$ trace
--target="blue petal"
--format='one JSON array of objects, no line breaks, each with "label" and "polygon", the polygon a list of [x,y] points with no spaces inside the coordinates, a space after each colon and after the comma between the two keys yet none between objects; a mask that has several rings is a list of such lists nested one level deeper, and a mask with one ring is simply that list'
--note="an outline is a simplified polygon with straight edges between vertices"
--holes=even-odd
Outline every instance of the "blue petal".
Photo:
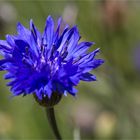
[{"label": "blue petal", "polygon": [[89,48],[90,47],[94,44],[96,43],[93,42],[80,42],[82,43],[78,44],[77,48],[76,46],[75,49],[72,51],[73,57],[77,57],[85,54],[85,53]]},{"label": "blue petal", "polygon": [[14,36],[10,35],[6,35],[6,40],[9,45],[13,47],[12,49],[14,49],[15,45],[15,40],[16,38]]},{"label": "blue petal", "polygon": [[22,94],[24,92],[21,90],[17,90],[19,91],[12,91],[14,96],[18,96]]},{"label": "blue petal", "polygon": [[65,88],[62,83],[58,82],[54,82],[53,85],[55,91],[56,89],[56,92],[60,93],[58,94],[63,94],[65,90]]},{"label": "blue petal", "polygon": [[7,68],[10,64],[11,62],[12,64],[12,60],[10,59],[4,59],[0,60],[0,71],[7,70]]},{"label": "blue petal", "polygon": [[96,76],[89,73],[85,73],[80,76],[80,80],[87,81],[96,81]]},{"label": "blue petal", "polygon": [[[64,37],[64,36],[68,31],[69,30],[69,27],[68,26],[65,27],[64,31],[63,31],[62,35],[60,37],[58,40],[56,44],[56,46],[55,45],[56,49],[58,48],[60,48],[61,43]],[[63,49],[61,48],[61,49]],[[60,50],[60,49],[59,50]]]},{"label": "blue petal", "polygon": [[80,38],[79,31],[78,33],[78,29],[75,25],[72,29],[73,29],[72,35],[70,37],[72,38],[69,39],[68,50],[69,54],[72,54],[72,52],[76,47]]},{"label": "blue petal", "polygon": [[71,95],[75,96],[78,91],[78,90],[73,87],[70,89],[68,89],[68,91]]},{"label": "blue petal", "polygon": [[25,52],[26,51],[26,47],[29,47],[28,43],[22,40],[15,40],[15,43],[19,49],[18,51],[21,52]]},{"label": "blue petal", "polygon": [[[76,27],[71,28],[73,29],[67,30],[66,31],[64,34],[63,36],[62,34],[61,43],[59,47],[58,50],[60,52],[64,51],[62,50],[65,49],[65,46],[66,48],[69,43],[69,41],[73,35],[74,32]],[[74,41],[74,40],[73,39],[73,41]]]},{"label": "blue petal", "polygon": [[48,97],[50,100],[52,93],[52,91],[49,85],[47,84],[44,88],[45,93]]},{"label": "blue petal", "polygon": [[94,60],[87,63],[85,63],[79,66],[84,73],[88,72],[98,67],[104,63],[104,60],[100,59],[94,59]]},{"label": "blue petal", "polygon": [[80,80],[79,76],[77,75],[73,75],[75,76],[71,76],[70,78],[71,82],[75,85],[73,86],[77,86]]},{"label": "blue petal", "polygon": [[67,62],[64,66],[65,73],[69,76],[75,75],[77,73],[78,67],[77,65],[73,65],[73,59],[71,59],[71,60]]},{"label": "blue petal", "polygon": [[62,19],[61,16],[58,20],[58,23],[56,31],[54,37],[53,42],[55,45],[58,40],[59,36],[59,32]]},{"label": "blue petal", "polygon": [[32,19],[31,21],[30,19],[30,27],[31,33],[36,43],[40,46],[41,44],[42,39],[41,41],[41,35],[37,28],[35,26]]},{"label": "blue petal", "polygon": [[18,23],[17,26],[17,30],[19,37],[26,40],[27,41],[31,40],[30,39],[30,37],[31,33],[30,30],[29,30],[26,28],[20,23]]},{"label": "blue petal", "polygon": [[12,51],[11,46],[6,42],[8,41],[2,40],[0,40],[0,52],[3,56],[7,53],[11,53],[11,49]]},{"label": "blue petal", "polygon": [[9,73],[8,73],[4,75],[5,80],[6,79],[10,79],[15,77],[13,74]]},{"label": "blue petal", "polygon": [[99,51],[99,48],[97,49],[92,52],[88,54],[85,54],[77,63],[81,65],[83,64],[87,64],[85,63],[92,61],[96,55]]},{"label": "blue petal", "polygon": [[36,90],[36,94],[39,100],[42,100],[43,96],[43,87],[41,87],[37,92]]},{"label": "blue petal", "polygon": [[51,16],[48,16],[47,21],[46,19],[46,23],[44,35],[43,35],[45,40],[43,41],[47,41],[44,43],[47,44],[47,48],[50,49],[50,47],[51,47],[53,42],[54,28],[54,22]]}]

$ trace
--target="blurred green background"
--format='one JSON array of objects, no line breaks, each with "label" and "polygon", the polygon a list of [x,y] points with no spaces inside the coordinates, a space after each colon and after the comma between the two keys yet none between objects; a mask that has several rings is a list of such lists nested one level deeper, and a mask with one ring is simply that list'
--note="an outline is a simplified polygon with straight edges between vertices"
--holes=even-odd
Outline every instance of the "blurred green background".
[{"label": "blurred green background", "polygon": [[[99,57],[105,59],[105,63],[99,68],[92,72],[97,75],[97,82],[93,82],[89,83],[81,82],[78,88],[79,91],[76,99],[70,95],[64,97],[59,104],[55,106],[56,115],[59,128],[62,135],[63,139],[84,140],[88,139],[97,140],[99,139],[114,140],[140,139],[140,14],[140,0],[77,0],[69,1],[65,0],[61,1],[59,0],[53,1],[41,0],[43,1],[35,0],[16,0],[10,1],[6,0],[4,1],[0,0],[0,39],[4,39],[6,34],[16,34],[16,24],[19,20],[25,27],[29,27],[29,20],[32,19],[40,30],[43,31],[47,15],[52,15],[55,20],[57,20],[59,16],[62,16],[65,22],[71,25],[78,25],[82,40],[93,41],[97,43],[90,49],[93,50],[96,48],[101,48],[101,53]],[[6,86],[7,81],[3,80],[3,72],[0,75],[0,140],[16,140],[14,139],[20,140],[24,139],[28,140],[37,139],[53,139],[54,137],[47,121],[44,108],[40,107],[34,100],[32,96],[10,98],[11,93]]]}]

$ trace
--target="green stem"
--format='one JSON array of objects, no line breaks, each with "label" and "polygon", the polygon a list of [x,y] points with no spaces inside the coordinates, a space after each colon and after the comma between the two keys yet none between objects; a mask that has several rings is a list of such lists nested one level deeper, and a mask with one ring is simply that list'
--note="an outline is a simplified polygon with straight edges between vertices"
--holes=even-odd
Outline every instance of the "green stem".
[{"label": "green stem", "polygon": [[51,127],[54,134],[57,140],[62,140],[62,139],[57,126],[55,117],[54,108],[52,107],[50,108],[46,108],[46,114]]}]

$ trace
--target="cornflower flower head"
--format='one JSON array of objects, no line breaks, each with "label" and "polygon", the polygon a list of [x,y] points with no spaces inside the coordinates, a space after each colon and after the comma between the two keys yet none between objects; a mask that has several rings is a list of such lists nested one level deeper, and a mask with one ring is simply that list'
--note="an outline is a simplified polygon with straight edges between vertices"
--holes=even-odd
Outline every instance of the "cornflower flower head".
[{"label": "cornflower flower head", "polygon": [[75,97],[77,90],[73,87],[77,86],[80,80],[85,81],[95,81],[96,77],[89,72],[94,69],[101,65],[104,61],[101,59],[94,58],[99,51],[99,49],[97,49],[92,52],[88,52],[88,49],[95,43],[91,42],[79,42],[80,36],[78,31],[77,26],[70,28],[67,24],[61,34],[60,32],[61,18],[58,19],[57,27],[58,28],[54,29],[54,22],[51,16],[48,16],[45,27],[44,32],[40,34],[39,30],[35,26],[32,20],[30,20],[30,29],[25,28],[21,23],[17,24],[17,35],[6,35],[6,40],[0,40],[0,53],[3,57],[0,61],[0,70],[8,72],[4,77],[11,80],[7,85],[11,86],[11,90],[13,94],[13,96],[33,94],[35,98],[41,105],[45,106],[49,104],[53,105],[57,103],[61,99],[62,95],[67,95],[68,92]]}]

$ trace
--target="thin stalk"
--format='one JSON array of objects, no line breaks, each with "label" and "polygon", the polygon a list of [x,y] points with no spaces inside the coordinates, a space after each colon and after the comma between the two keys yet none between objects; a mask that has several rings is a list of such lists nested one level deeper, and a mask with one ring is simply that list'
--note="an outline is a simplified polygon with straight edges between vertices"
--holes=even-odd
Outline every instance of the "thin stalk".
[{"label": "thin stalk", "polygon": [[57,140],[62,140],[61,136],[58,129],[55,117],[54,108],[52,107],[50,108],[46,108],[46,114],[51,127],[54,134]]}]

